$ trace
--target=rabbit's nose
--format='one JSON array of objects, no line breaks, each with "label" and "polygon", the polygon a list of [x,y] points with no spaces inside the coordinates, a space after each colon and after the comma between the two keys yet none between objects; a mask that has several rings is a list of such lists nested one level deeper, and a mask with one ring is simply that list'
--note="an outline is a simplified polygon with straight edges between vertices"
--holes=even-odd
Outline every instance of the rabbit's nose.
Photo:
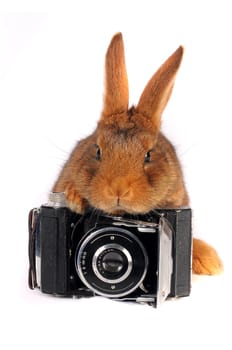
[{"label": "rabbit's nose", "polygon": [[107,197],[114,199],[116,199],[119,205],[120,200],[128,198],[131,196],[131,190],[129,184],[125,183],[125,180],[123,179],[117,179],[113,181],[112,182],[111,184],[107,186],[105,193],[106,193]]}]

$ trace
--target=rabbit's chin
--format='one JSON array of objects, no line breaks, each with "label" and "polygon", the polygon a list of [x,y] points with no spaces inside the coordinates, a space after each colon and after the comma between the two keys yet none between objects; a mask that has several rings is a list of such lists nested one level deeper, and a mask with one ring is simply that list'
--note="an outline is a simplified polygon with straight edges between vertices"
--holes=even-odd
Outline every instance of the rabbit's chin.
[{"label": "rabbit's chin", "polygon": [[111,210],[107,210],[107,214],[115,216],[122,216],[130,212],[120,209],[113,209]]}]

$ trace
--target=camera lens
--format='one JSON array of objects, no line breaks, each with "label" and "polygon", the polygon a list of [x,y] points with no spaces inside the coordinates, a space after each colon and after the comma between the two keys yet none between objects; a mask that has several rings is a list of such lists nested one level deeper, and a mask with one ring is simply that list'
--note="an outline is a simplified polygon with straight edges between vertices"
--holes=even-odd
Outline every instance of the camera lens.
[{"label": "camera lens", "polygon": [[147,272],[148,264],[148,259],[146,251],[142,243],[135,234],[125,229],[112,227],[111,226],[99,229],[85,236],[77,248],[76,253],[76,270],[81,280],[86,286],[97,294],[113,298],[127,295],[135,290],[142,282]]},{"label": "camera lens", "polygon": [[109,252],[107,253],[106,253],[102,260],[102,265],[105,271],[112,274],[117,273],[121,271],[123,267],[123,257],[117,252]]},{"label": "camera lens", "polygon": [[110,283],[118,283],[122,281],[127,278],[127,277],[131,271],[132,265],[132,259],[130,254],[127,249],[122,246],[118,244],[113,243],[109,243],[100,247],[95,253],[93,257],[92,263],[92,267],[94,272],[99,279],[105,282]]}]

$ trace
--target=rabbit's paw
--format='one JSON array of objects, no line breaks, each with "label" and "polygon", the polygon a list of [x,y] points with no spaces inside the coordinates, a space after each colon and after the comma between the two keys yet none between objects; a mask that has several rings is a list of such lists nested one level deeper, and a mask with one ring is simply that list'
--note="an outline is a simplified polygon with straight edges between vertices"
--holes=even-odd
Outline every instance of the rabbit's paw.
[{"label": "rabbit's paw", "polygon": [[68,207],[73,211],[80,214],[83,214],[86,208],[87,204],[86,205],[86,200],[80,196],[80,195],[76,190],[71,188],[72,187],[68,187],[65,191],[65,196],[67,200],[68,203]]},{"label": "rabbit's paw", "polygon": [[223,266],[222,262],[215,249],[203,241],[199,239],[194,238],[193,241],[193,254],[192,267],[193,273],[197,274],[206,275],[214,275],[219,274],[223,272]]}]

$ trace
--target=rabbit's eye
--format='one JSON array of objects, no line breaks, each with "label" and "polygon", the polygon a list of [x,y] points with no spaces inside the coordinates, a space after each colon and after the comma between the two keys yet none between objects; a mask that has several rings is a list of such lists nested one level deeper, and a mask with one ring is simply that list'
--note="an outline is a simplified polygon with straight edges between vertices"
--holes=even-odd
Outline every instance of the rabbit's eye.
[{"label": "rabbit's eye", "polygon": [[96,160],[101,160],[101,151],[99,146],[97,144],[96,146]]},{"label": "rabbit's eye", "polygon": [[145,163],[149,163],[151,160],[151,150],[147,152],[145,156],[144,161]]}]

